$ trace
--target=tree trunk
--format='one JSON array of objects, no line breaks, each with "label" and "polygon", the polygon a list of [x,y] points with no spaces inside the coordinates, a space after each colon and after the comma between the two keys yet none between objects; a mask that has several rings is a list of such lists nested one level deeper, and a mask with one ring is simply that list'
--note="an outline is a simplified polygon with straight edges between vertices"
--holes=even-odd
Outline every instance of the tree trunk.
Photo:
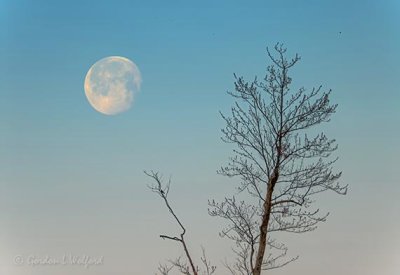
[{"label": "tree trunk", "polygon": [[269,182],[266,196],[265,201],[263,206],[264,208],[264,212],[262,218],[262,222],[260,228],[260,240],[257,254],[256,258],[256,262],[253,271],[253,275],[260,275],[261,273],[264,256],[267,244],[267,238],[268,226],[270,217],[272,202],[272,194],[276,183],[278,179],[278,169],[275,169],[274,173]]}]

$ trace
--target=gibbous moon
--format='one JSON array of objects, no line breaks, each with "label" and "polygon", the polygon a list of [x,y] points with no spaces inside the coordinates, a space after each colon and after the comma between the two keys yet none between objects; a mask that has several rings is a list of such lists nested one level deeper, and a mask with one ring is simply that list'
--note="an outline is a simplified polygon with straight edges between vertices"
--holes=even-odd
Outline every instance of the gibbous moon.
[{"label": "gibbous moon", "polygon": [[86,75],[84,86],[86,97],[93,108],[99,112],[108,115],[114,115],[128,110],[131,106],[135,95],[140,89],[142,79],[139,69],[134,62],[124,57],[114,56],[110,56],[97,61],[89,70]]}]

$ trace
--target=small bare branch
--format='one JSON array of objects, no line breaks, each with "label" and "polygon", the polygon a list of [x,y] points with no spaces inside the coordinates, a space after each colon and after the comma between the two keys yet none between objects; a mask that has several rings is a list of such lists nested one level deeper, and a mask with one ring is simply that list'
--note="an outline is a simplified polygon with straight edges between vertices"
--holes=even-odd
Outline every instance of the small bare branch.
[{"label": "small bare branch", "polygon": [[[167,239],[179,242],[181,243],[186,256],[189,262],[193,275],[198,275],[198,271],[193,262],[192,258],[190,254],[184,237],[186,233],[186,230],[182,223],[175,213],[170,204],[167,197],[169,192],[170,186],[170,179],[165,187],[162,181],[162,176],[158,172],[150,171],[151,172],[144,171],[144,173],[155,181],[154,185],[149,186],[150,190],[158,194],[163,200],[170,213],[174,218],[179,225],[182,231],[179,237],[174,236],[174,237],[169,236],[165,235],[159,235],[163,239]],[[178,261],[173,264],[183,270],[181,265],[177,265]],[[187,273],[183,273],[190,275],[190,271],[185,269]]]}]

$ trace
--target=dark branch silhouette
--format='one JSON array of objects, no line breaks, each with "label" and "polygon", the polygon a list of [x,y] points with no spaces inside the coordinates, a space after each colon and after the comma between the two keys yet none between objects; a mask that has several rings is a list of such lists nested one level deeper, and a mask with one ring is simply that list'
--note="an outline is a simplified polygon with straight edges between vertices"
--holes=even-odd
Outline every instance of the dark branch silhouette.
[{"label": "dark branch silhouette", "polygon": [[149,172],[145,171],[144,173],[148,176],[154,180],[154,184],[148,186],[150,190],[154,192],[160,196],[164,202],[168,210],[181,229],[181,232],[179,236],[160,235],[160,238],[174,241],[179,242],[182,246],[184,252],[188,263],[187,263],[180,257],[174,260],[170,260],[170,266],[166,265],[160,265],[158,269],[161,275],[168,275],[171,270],[175,267],[183,274],[188,275],[197,275],[201,274],[205,275],[211,275],[216,271],[216,267],[211,264],[206,257],[205,250],[206,249],[202,248],[202,257],[199,259],[204,266],[204,271],[201,273],[201,269],[195,265],[192,257],[188,249],[187,244],[185,239],[186,229],[180,220],[171,206],[168,199],[168,195],[170,190],[170,180],[164,185],[162,177],[158,172],[151,171]]}]

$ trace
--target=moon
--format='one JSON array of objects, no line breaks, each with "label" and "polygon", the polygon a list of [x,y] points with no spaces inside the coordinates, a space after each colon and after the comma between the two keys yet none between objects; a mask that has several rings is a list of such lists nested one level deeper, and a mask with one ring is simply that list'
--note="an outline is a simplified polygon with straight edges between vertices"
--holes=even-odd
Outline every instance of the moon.
[{"label": "moon", "polygon": [[136,93],[139,92],[142,80],[141,74],[137,65],[132,61],[124,57],[116,56],[112,56],[101,59],[91,66],[85,77],[84,88],[87,99],[93,108],[99,112],[106,115],[115,115],[127,111],[131,107]]}]

